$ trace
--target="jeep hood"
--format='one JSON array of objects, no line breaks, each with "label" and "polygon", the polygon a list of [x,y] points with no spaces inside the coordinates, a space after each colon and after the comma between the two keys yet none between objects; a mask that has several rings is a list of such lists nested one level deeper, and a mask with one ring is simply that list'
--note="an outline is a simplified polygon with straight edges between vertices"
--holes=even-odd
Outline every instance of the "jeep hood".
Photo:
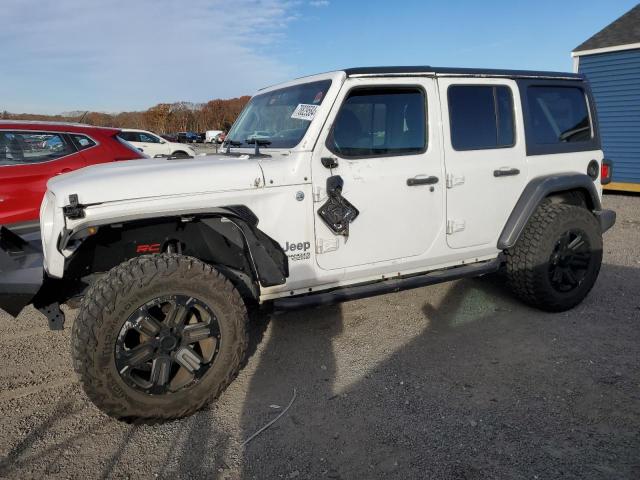
[{"label": "jeep hood", "polygon": [[89,204],[154,197],[211,192],[254,189],[264,185],[264,178],[262,170],[257,160],[244,157],[230,157],[218,155],[196,157],[192,159],[144,159],[109,163],[91,166],[50,179],[47,185],[49,191],[55,194],[57,206],[63,206],[69,203],[69,195],[77,193],[80,204]]}]

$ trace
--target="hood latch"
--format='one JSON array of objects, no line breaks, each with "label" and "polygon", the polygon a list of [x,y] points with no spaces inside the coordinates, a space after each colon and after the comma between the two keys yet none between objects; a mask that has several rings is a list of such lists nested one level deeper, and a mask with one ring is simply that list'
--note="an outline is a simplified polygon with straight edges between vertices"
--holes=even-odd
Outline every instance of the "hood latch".
[{"label": "hood latch", "polygon": [[78,198],[78,194],[69,194],[69,205],[63,207],[63,213],[66,218],[74,220],[77,219],[85,218],[85,211],[86,205],[80,204]]}]

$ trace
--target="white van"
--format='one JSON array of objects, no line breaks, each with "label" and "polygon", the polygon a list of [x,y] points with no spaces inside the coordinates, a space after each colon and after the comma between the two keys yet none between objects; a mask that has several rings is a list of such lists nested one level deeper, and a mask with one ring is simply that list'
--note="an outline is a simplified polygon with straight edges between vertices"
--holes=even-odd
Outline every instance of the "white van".
[{"label": "white van", "polygon": [[225,133],[221,130],[207,130],[205,134],[205,143],[222,143],[219,141],[221,134]]}]

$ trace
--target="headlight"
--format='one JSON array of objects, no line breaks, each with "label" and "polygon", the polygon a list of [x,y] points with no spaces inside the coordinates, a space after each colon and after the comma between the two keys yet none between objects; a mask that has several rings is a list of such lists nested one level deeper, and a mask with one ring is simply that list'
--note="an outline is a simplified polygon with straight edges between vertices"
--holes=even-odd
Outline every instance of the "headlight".
[{"label": "headlight", "polygon": [[53,233],[55,209],[55,196],[51,191],[47,191],[43,199],[40,210],[40,223],[41,235],[43,246],[43,251],[46,261],[46,249],[45,242],[50,239]]}]

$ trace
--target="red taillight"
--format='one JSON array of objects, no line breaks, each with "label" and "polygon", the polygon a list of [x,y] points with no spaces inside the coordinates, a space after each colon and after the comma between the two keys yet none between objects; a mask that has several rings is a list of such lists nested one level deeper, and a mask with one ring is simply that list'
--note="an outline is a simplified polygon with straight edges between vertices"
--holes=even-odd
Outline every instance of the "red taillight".
[{"label": "red taillight", "polygon": [[601,172],[600,176],[602,185],[605,185],[611,182],[612,171],[612,167],[611,162],[606,159],[602,161],[601,166]]}]

